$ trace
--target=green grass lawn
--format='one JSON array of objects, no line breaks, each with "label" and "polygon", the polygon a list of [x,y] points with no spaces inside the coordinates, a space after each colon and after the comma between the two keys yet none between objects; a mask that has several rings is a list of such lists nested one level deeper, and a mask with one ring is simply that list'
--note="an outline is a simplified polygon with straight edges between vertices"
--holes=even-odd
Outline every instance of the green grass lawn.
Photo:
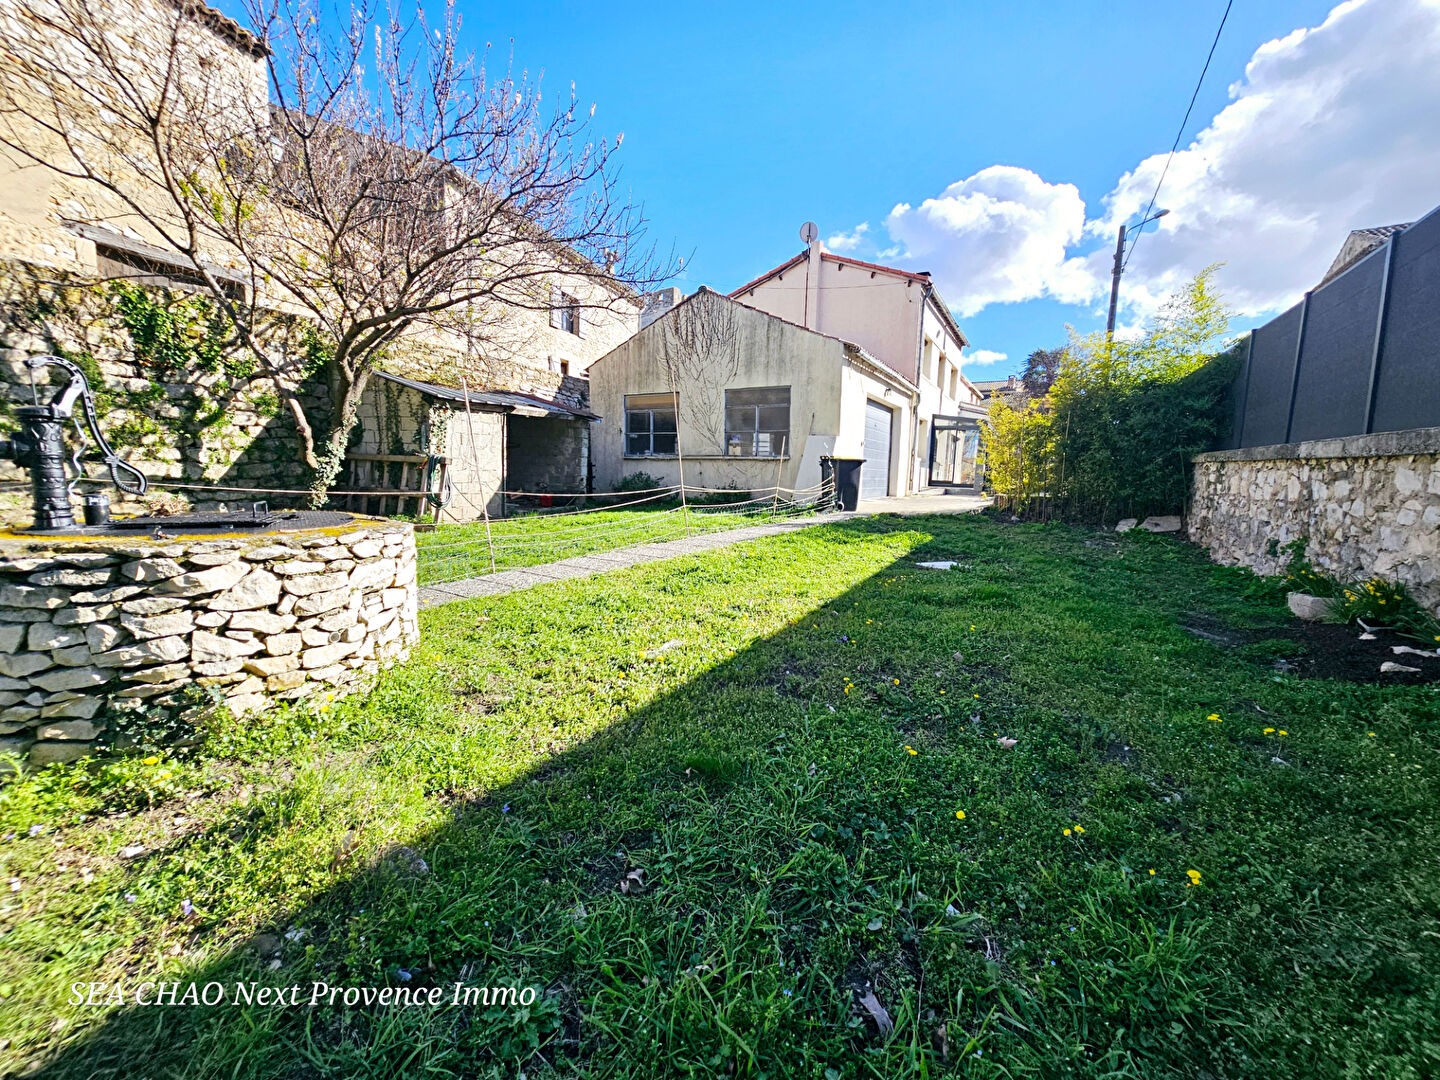
[{"label": "green grass lawn", "polygon": [[723,504],[695,507],[686,512],[678,504],[615,510],[595,510],[579,513],[535,513],[492,521],[488,534],[484,522],[446,525],[417,534],[418,576],[421,585],[452,581],[491,573],[491,546],[494,550],[494,568],[501,571],[631,546],[680,539],[690,535],[743,527],[796,516],[800,511],[781,502],[778,513],[772,514],[767,504],[748,505],[742,509],[728,510]]},{"label": "green grass lawn", "polygon": [[[1265,651],[1220,646],[1185,625],[1267,634],[1287,616],[1247,574],[1209,567],[1199,552],[1164,538],[939,517],[860,519],[600,577],[429,610],[412,661],[386,674],[366,700],[219,728],[203,755],[131,759],[91,772],[59,766],[5,789],[0,995],[0,1069],[74,1077],[542,1076],[633,1077],[1430,1077],[1440,1072],[1440,801],[1437,691],[1307,680],[1275,672]],[[535,986],[540,997],[529,1007],[84,1007],[67,1003],[74,981],[199,981],[358,986]],[[855,1003],[868,989],[895,1025],[885,1036]],[[916,570],[916,558],[959,559],[954,571]]]}]

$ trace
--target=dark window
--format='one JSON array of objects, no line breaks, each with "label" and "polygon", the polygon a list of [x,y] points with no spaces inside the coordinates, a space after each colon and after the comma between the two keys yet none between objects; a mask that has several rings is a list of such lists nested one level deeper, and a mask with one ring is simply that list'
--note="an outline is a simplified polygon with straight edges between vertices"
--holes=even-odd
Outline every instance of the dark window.
[{"label": "dark window", "polygon": [[625,399],[625,455],[630,457],[643,456],[674,456],[677,452],[676,397],[670,394],[628,395]]},{"label": "dark window", "polygon": [[725,431],[726,453],[731,456],[778,457],[787,455],[790,424],[790,387],[769,387],[725,391]]},{"label": "dark window", "polygon": [[556,308],[553,324],[560,329],[578,336],[581,332],[581,317],[579,301],[567,294],[561,293]]}]

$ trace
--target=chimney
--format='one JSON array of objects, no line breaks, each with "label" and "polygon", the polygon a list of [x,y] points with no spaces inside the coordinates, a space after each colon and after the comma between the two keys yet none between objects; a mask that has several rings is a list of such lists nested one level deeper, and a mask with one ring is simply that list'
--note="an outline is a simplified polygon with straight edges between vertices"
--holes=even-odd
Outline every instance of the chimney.
[{"label": "chimney", "polygon": [[676,287],[671,287],[646,294],[643,298],[643,306],[640,318],[640,328],[643,329],[673,307],[680,303],[683,298],[682,290]]},{"label": "chimney", "polygon": [[820,286],[821,279],[822,255],[825,249],[821,240],[817,234],[808,244],[808,257],[806,277],[806,288],[804,325],[810,329],[816,329],[819,324]]}]

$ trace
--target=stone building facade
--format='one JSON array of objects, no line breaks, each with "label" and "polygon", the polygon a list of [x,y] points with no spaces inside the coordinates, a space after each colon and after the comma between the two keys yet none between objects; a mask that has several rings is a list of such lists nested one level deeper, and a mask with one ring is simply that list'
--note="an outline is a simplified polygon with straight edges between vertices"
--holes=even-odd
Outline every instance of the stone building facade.
[{"label": "stone building facade", "polygon": [[[298,313],[261,295],[258,308],[274,314],[265,332],[281,335],[279,379],[255,372],[242,355],[216,355],[192,266],[168,248],[156,225],[166,214],[143,147],[114,125],[107,142],[105,119],[97,114],[87,138],[144,205],[142,214],[96,184],[70,178],[0,147],[0,430],[7,425],[7,405],[32,399],[25,357],[53,351],[82,364],[107,406],[106,428],[118,450],[157,482],[150,508],[194,501],[211,508],[263,497],[281,503],[302,498],[310,477],[298,449],[299,432],[276,390],[298,393],[312,428],[324,430],[333,396]],[[560,259],[531,306],[502,305],[453,311],[409,331],[380,362],[388,371],[449,388],[520,393],[566,409],[584,411],[588,365],[636,332],[641,302],[629,289],[601,278],[577,256]],[[266,48],[244,28],[196,0],[95,0],[94,15],[113,28],[113,47],[142,83],[155,75],[145,64],[167,54],[172,33],[187,51],[177,98],[210,136],[221,137],[230,112],[268,115]],[[0,0],[0,134],[62,164],[69,150],[23,114],[43,115],[51,97],[79,93],[82,99],[101,103],[113,88],[95,84],[95,72],[76,59],[76,88],[38,84],[22,60],[40,31],[17,0]],[[148,294],[155,308],[190,309],[177,342],[142,341],[115,297],[118,284]],[[457,471],[472,474],[468,505],[496,501],[510,467],[501,453],[477,464],[456,461]],[[219,249],[207,263],[250,301],[248,275]],[[0,513],[20,509],[13,492],[24,476],[0,462]],[[577,452],[578,442],[569,431],[556,447],[544,447],[536,468],[552,451]],[[414,446],[418,455],[449,455],[452,449],[442,441]],[[586,477],[585,459],[570,460],[567,476]],[[380,411],[373,399],[361,413]],[[360,432],[356,446],[375,434]]]}]

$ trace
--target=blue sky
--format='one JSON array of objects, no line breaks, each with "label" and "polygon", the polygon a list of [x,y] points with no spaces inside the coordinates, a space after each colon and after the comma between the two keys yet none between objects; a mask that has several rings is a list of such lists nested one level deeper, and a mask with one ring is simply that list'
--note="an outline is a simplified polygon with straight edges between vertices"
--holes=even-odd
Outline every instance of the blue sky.
[{"label": "blue sky", "polygon": [[[492,43],[492,64],[513,47],[516,66],[543,73],[548,93],[563,96],[572,80],[602,133],[624,132],[624,179],[650,220],[650,237],[690,258],[679,286],[732,288],[799,251],[798,228],[807,218],[854,255],[932,271],[978,354],[1008,357],[965,367],[971,378],[997,378],[1017,369],[1030,349],[1063,343],[1067,322],[1083,332],[1102,327],[1115,226],[1149,198],[1225,6],[1224,1],[944,3],[896,8],[872,3],[730,5],[550,3],[478,5],[460,2],[466,35],[476,49]],[[1289,304],[1318,279],[1349,228],[1412,219],[1440,200],[1440,0],[1353,0],[1337,9],[1324,0],[1236,0],[1159,204],[1173,208],[1161,232],[1145,236],[1127,273],[1120,323],[1138,327],[1166,294],[1209,262],[1224,261],[1220,282],[1247,327]]]}]

